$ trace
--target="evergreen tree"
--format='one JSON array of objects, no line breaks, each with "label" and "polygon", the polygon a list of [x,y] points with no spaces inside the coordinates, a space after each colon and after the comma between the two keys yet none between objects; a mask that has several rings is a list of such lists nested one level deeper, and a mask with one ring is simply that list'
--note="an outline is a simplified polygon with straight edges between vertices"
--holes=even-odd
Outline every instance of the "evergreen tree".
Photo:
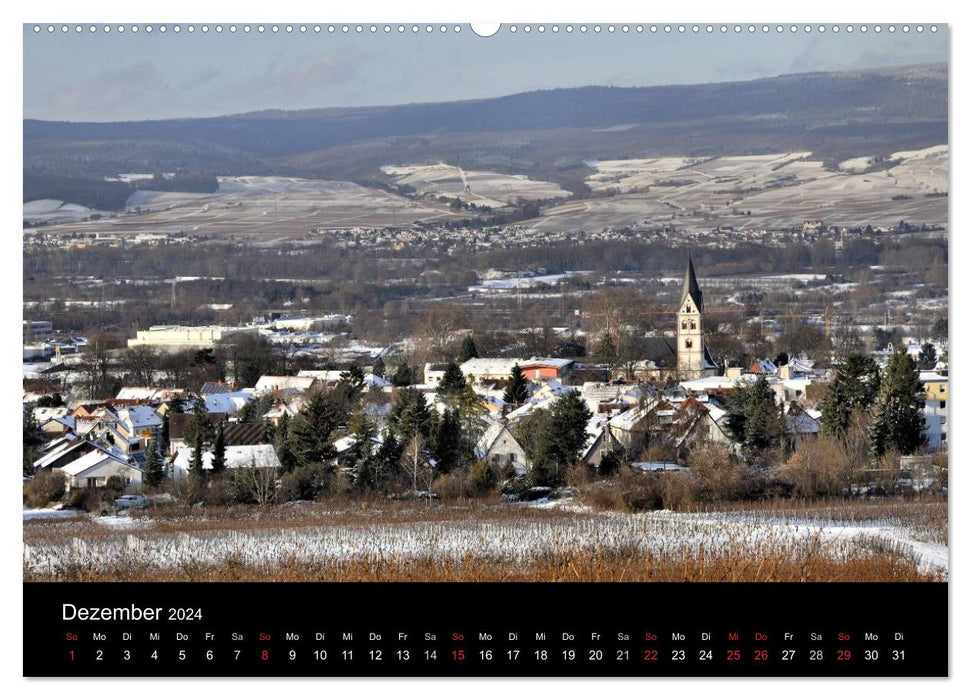
[{"label": "evergreen tree", "polygon": [[164,480],[164,464],[159,449],[158,443],[156,439],[152,439],[148,445],[144,476],[144,481],[146,485],[154,487],[158,486]]},{"label": "evergreen tree", "polygon": [[469,359],[478,358],[479,356],[474,340],[469,333],[464,339],[457,359],[459,363],[463,363],[469,360]]},{"label": "evergreen tree", "polygon": [[323,464],[331,460],[336,455],[332,436],[337,427],[346,420],[345,408],[340,397],[334,396],[332,392],[315,392],[310,395],[301,411],[290,423],[290,432],[294,454],[298,465]]},{"label": "evergreen tree", "polygon": [[290,428],[290,420],[288,415],[284,413],[275,427],[273,443],[283,471],[288,472],[292,471],[297,465],[297,460],[295,455],[291,446]]},{"label": "evergreen tree", "polygon": [[393,385],[397,387],[406,387],[414,384],[414,379],[413,370],[407,362],[401,362],[396,368],[391,380]]},{"label": "evergreen tree", "polygon": [[433,416],[423,393],[419,390],[412,387],[405,387],[399,391],[398,396],[389,414],[388,423],[398,439],[403,444],[408,442],[416,433],[421,435],[423,439],[427,442],[433,427]]},{"label": "evergreen tree", "polygon": [[912,454],[926,443],[923,409],[925,396],[916,363],[902,347],[893,354],[886,368],[873,409],[869,432],[871,454],[878,458],[890,450],[895,450],[903,454]]},{"label": "evergreen tree", "polygon": [[448,473],[460,467],[464,461],[465,453],[463,442],[463,433],[460,419],[457,409],[447,409],[437,423],[432,442],[432,454],[436,461],[436,471],[440,474]]},{"label": "evergreen tree", "polygon": [[528,397],[528,383],[520,367],[517,363],[512,369],[503,396],[503,401],[508,405],[518,406],[524,403]]},{"label": "evergreen tree", "polygon": [[371,473],[374,468],[374,439],[377,433],[374,424],[363,410],[358,410],[351,417],[349,424],[350,435],[354,438],[354,442],[342,457],[343,466],[352,470],[355,486],[369,486],[374,480]]},{"label": "evergreen tree", "polygon": [[936,349],[932,343],[924,343],[921,348],[918,359],[919,364],[921,368],[930,370],[934,368],[938,360]]},{"label": "evergreen tree", "polygon": [[438,386],[437,391],[438,395],[445,401],[462,391],[466,387],[466,382],[465,378],[457,364],[449,362],[447,366],[442,378]]},{"label": "evergreen tree", "polygon": [[197,435],[193,443],[188,469],[190,476],[196,479],[201,479],[204,475],[203,443],[201,435]]},{"label": "evergreen tree", "polygon": [[162,415],[162,422],[159,437],[159,449],[163,455],[168,453],[170,444],[170,414],[173,410],[171,408]]},{"label": "evergreen tree", "polygon": [[741,444],[750,458],[754,458],[766,450],[780,445],[785,432],[785,422],[781,407],[776,403],[775,394],[765,378],[761,377],[749,387],[740,386],[734,389],[727,399],[727,422],[734,439]]},{"label": "evergreen tree", "polygon": [[211,474],[216,475],[222,473],[226,468],[226,448],[223,423],[221,421],[217,428],[213,444],[212,451]]},{"label": "evergreen tree", "polygon": [[542,433],[538,438],[537,455],[533,465],[533,480],[537,485],[556,486],[562,483],[567,468],[581,458],[581,452],[587,441],[586,426],[592,415],[579,392],[571,391],[557,398],[551,405],[548,418],[542,426]]},{"label": "evergreen tree", "polygon": [[23,476],[31,476],[36,472],[33,463],[36,457],[35,453],[36,449],[44,440],[43,434],[31,411],[27,410],[23,412]]},{"label": "evergreen tree", "polygon": [[383,441],[367,473],[359,476],[358,483],[380,491],[390,484],[399,472],[401,456],[403,450],[402,446],[392,431],[388,428],[383,435]]},{"label": "evergreen tree", "polygon": [[856,410],[869,410],[875,399],[880,387],[880,370],[873,358],[851,354],[839,368],[821,403],[821,425],[824,431],[837,437],[844,438],[850,425],[852,413]]},{"label": "evergreen tree", "polygon": [[204,445],[211,444],[215,436],[215,430],[212,422],[203,400],[200,398],[196,400],[192,410],[191,417],[186,426],[185,431],[184,438],[187,443],[195,443],[198,439]]},{"label": "evergreen tree", "polygon": [[385,365],[383,358],[379,357],[374,361],[372,368],[372,374],[378,377],[385,378],[385,374],[386,370]]},{"label": "evergreen tree", "polygon": [[364,391],[365,383],[365,377],[363,371],[359,366],[355,364],[350,367],[347,371],[341,373],[337,389],[342,394],[349,407],[354,404]]}]

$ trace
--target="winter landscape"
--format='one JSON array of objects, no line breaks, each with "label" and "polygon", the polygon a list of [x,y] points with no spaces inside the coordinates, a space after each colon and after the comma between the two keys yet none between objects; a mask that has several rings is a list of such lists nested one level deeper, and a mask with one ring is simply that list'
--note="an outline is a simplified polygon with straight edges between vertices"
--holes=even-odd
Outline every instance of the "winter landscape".
[{"label": "winter landscape", "polygon": [[[139,100],[137,84],[84,58],[59,57],[76,84],[111,86],[100,105],[69,89],[47,65],[62,47],[25,34],[23,258],[23,570],[24,581],[521,581],[937,582],[948,580],[949,164],[946,44],[930,36],[898,36],[892,53],[857,56],[835,35],[822,39],[843,64],[819,58],[799,70],[765,69],[753,78],[741,49],[720,78],[683,53],[694,73],[672,86],[644,62],[595,53],[595,37],[556,37],[560,68],[468,96],[477,68],[459,52],[427,70],[451,70],[440,83],[395,72],[439,46],[418,35],[409,47],[390,29],[357,53],[296,42],[269,67],[254,106],[232,63],[184,49],[225,87],[194,92],[195,74],[175,59],[164,40],[136,52],[193,98],[168,93],[179,114]],[[144,37],[82,37],[92,58],[114,42],[138,44]],[[518,70],[534,71],[516,38],[506,38]],[[289,60],[299,91],[277,69]]]}]

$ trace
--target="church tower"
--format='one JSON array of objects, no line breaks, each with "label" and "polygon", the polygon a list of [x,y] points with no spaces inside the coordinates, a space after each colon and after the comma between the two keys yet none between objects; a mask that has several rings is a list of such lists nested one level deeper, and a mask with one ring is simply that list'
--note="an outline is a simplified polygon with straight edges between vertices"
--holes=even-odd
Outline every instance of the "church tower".
[{"label": "church tower", "polygon": [[698,285],[690,253],[677,317],[677,359],[678,375],[681,380],[695,379],[704,376],[713,368],[704,345],[702,331],[703,295]]}]

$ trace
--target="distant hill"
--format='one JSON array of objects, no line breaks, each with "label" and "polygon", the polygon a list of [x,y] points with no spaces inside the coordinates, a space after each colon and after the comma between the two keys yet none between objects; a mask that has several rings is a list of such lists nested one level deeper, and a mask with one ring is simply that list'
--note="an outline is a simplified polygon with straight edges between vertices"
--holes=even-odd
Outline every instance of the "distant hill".
[{"label": "distant hill", "polygon": [[[796,74],[743,82],[634,88],[588,87],[536,91],[495,98],[442,103],[292,111],[271,111],[212,118],[106,123],[24,121],[24,170],[33,176],[97,178],[122,172],[182,172],[198,174],[279,174],[373,182],[383,179],[379,169],[384,164],[441,160],[465,166],[520,173],[554,181],[574,191],[583,189],[584,160],[665,155],[721,155],[809,150],[828,159],[920,148],[947,142],[947,64],[926,65],[852,72]],[[41,188],[46,198],[69,199],[48,188]]]}]

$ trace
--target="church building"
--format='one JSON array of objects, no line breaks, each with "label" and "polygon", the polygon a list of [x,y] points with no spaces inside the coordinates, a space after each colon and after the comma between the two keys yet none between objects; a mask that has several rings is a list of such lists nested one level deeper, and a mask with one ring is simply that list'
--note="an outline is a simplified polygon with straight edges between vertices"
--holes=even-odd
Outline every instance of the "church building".
[{"label": "church building", "polygon": [[644,338],[643,358],[634,369],[634,375],[641,380],[660,380],[673,379],[677,382],[718,375],[718,369],[704,342],[703,329],[704,304],[703,295],[698,283],[690,254],[675,322],[675,333],[673,337],[669,335],[654,335]]},{"label": "church building", "polygon": [[716,375],[717,368],[708,351],[703,339],[703,314],[704,310],[703,295],[698,284],[690,254],[685,277],[677,317],[676,335],[677,339],[677,379],[681,381]]}]

